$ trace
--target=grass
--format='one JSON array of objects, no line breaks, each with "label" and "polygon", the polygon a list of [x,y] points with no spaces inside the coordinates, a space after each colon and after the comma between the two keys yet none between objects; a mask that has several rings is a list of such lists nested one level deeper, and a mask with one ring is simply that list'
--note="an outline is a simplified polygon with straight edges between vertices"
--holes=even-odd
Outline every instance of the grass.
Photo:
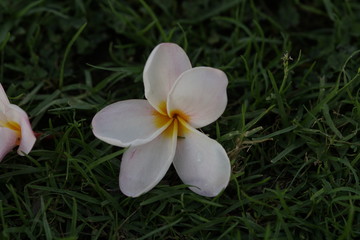
[{"label": "grass", "polygon": [[[0,239],[296,239],[355,239],[360,237],[360,188],[359,183],[360,149],[360,84],[360,41],[360,4],[355,1],[326,0],[306,1],[277,1],[273,2],[249,0],[211,1],[118,1],[64,0],[14,1],[4,0],[0,2],[0,80],[12,102],[22,107],[30,116],[34,131],[42,133],[29,157],[20,157],[13,151],[0,163]],[[205,65],[222,69],[229,78],[227,109],[220,119],[203,130],[222,144],[229,154],[232,166],[232,176],[228,188],[216,198],[206,198],[194,194],[183,185],[172,167],[158,186],[148,193],[135,199],[124,196],[118,189],[118,173],[123,149],[108,145],[95,138],[90,129],[90,122],[95,113],[105,106],[116,101],[134,98],[143,98],[142,70],[150,51],[159,43],[166,41],[175,42],[184,48],[195,66]]]}]

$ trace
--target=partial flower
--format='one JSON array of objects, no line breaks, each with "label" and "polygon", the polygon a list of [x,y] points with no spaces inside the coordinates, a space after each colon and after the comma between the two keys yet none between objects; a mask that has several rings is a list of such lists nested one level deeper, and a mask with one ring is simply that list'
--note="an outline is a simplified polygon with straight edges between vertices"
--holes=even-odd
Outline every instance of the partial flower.
[{"label": "partial flower", "polygon": [[198,194],[211,197],[219,194],[228,184],[231,172],[229,159],[223,147],[217,142],[195,129],[206,126],[219,118],[224,111],[227,103],[226,89],[228,82],[226,75],[220,70],[208,67],[198,67],[192,68],[190,61],[182,48],[172,43],[161,43],[151,53],[146,63],[143,74],[146,100],[127,100],[114,103],[106,107],[96,114],[92,121],[93,132],[96,137],[112,145],[129,148],[123,155],[120,170],[119,184],[122,192],[127,196],[136,197],[152,189],[164,176],[172,163],[183,182],[190,186],[191,190]]},{"label": "partial flower", "polygon": [[28,154],[31,150],[36,140],[30,124],[29,119],[25,111],[16,105],[10,103],[4,90],[0,83],[0,162],[7,153],[11,151],[14,147],[19,146],[17,151],[19,155]]}]

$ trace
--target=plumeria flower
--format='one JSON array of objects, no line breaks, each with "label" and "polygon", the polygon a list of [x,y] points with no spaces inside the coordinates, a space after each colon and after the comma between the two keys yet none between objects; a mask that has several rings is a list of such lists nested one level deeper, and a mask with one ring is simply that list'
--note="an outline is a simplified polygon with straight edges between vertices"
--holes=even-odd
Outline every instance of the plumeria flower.
[{"label": "plumeria flower", "polygon": [[17,151],[19,155],[28,154],[31,150],[36,140],[30,124],[29,119],[25,111],[16,105],[10,103],[4,90],[0,83],[0,162],[6,154],[12,150],[15,146],[19,146]]},{"label": "plumeria flower", "polygon": [[152,189],[164,176],[172,163],[183,182],[189,186],[191,190],[198,194],[211,197],[219,194],[228,184],[231,172],[229,159],[223,147],[218,143],[197,130],[215,121],[224,112],[227,102],[226,88],[228,83],[226,75],[220,70],[208,67],[198,67],[192,68],[190,61],[183,49],[172,43],[162,43],[153,50],[146,63],[143,74],[146,100],[127,100],[114,103],[106,107],[96,114],[92,121],[93,132],[96,137],[112,145],[123,147],[129,147],[123,155],[120,170],[119,184],[122,192],[127,196],[136,197]]}]

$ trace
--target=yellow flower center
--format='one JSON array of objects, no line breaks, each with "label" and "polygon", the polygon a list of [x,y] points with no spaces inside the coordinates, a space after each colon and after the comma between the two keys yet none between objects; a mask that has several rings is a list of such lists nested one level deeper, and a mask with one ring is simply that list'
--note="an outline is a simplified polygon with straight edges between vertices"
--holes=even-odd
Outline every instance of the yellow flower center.
[{"label": "yellow flower center", "polygon": [[21,134],[21,128],[19,124],[13,121],[9,121],[5,122],[0,121],[0,127],[3,127],[8,128],[16,132],[16,133],[18,137],[16,144],[18,145],[20,144]]},{"label": "yellow flower center", "polygon": [[160,104],[159,109],[160,107],[160,112],[155,110],[153,111],[154,121],[155,126],[159,128],[162,127],[170,121],[171,121],[171,123],[164,132],[165,136],[171,137],[172,135],[175,122],[177,122],[178,126],[178,134],[177,132],[178,137],[184,137],[186,132],[189,131],[184,125],[183,122],[188,122],[189,118],[189,116],[179,110],[173,110],[170,114],[170,115],[166,114],[167,112],[166,107],[166,103],[164,102]]}]

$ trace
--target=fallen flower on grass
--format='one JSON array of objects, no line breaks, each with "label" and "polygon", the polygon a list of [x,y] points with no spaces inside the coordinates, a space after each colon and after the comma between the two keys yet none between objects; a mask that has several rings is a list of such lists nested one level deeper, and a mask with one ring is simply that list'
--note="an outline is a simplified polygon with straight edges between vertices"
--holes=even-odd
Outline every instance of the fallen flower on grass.
[{"label": "fallen flower on grass", "polygon": [[6,154],[12,150],[15,146],[19,146],[17,151],[19,155],[24,156],[24,154],[28,154],[31,150],[36,140],[30,124],[29,119],[25,111],[16,105],[10,103],[4,90],[0,83],[0,162]]},{"label": "fallen flower on grass", "polygon": [[130,148],[123,154],[120,170],[119,182],[121,191],[128,196],[136,197],[152,189],[164,176],[172,163],[183,182],[190,186],[191,190],[200,195],[212,197],[218,195],[228,184],[231,172],[229,159],[223,147],[217,142],[194,128],[202,128],[218,119],[224,111],[227,103],[226,89],[228,82],[226,75],[220,70],[208,67],[191,67],[191,63],[183,49],[173,43],[161,43],[153,50],[146,63],[143,74],[146,100],[127,100],[114,103],[106,107],[96,114],[92,121],[93,132],[96,137],[112,145]]}]

